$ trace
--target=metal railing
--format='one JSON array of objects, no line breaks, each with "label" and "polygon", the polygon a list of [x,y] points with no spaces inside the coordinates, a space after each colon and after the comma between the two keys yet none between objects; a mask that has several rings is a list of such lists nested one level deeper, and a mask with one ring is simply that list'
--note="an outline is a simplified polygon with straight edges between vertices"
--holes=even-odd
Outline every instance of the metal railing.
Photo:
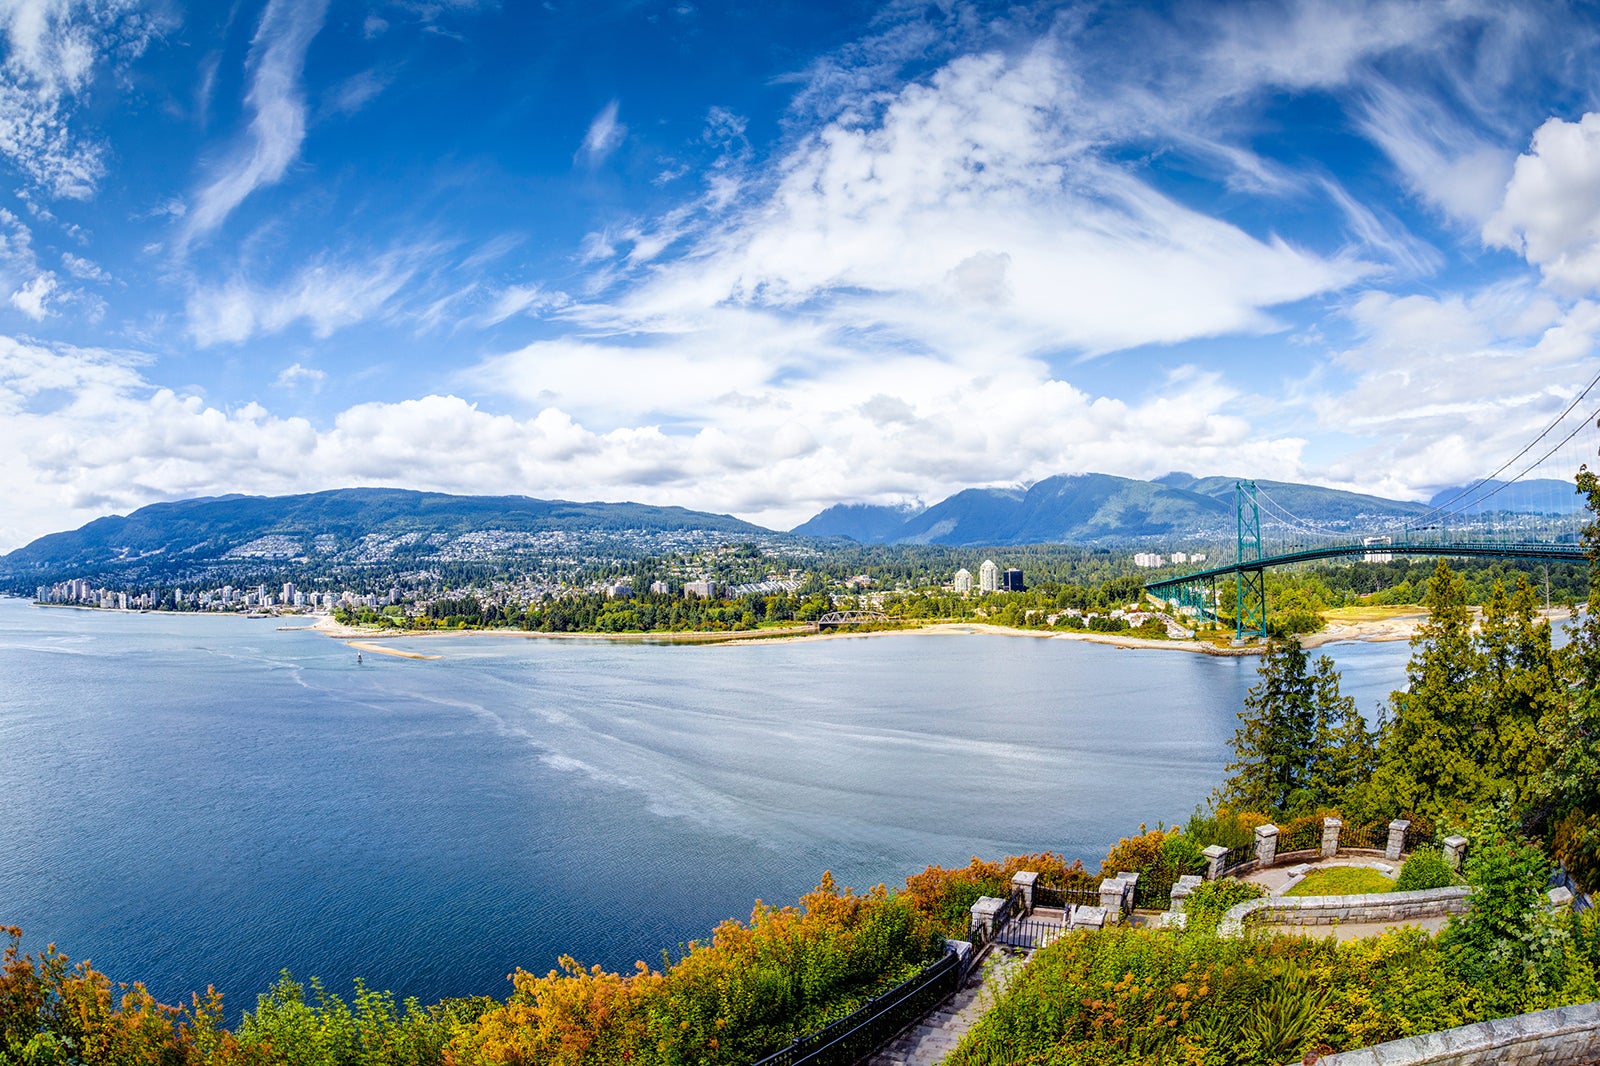
[{"label": "metal railing", "polygon": [[1386,850],[1389,832],[1388,822],[1361,826],[1346,826],[1341,829],[1338,844],[1340,850],[1349,849],[1365,849]]},{"label": "metal railing", "polygon": [[1017,948],[1034,949],[1045,947],[1061,935],[1065,928],[1065,919],[1061,922],[1033,919],[1012,918],[1004,927],[997,928],[991,943]]},{"label": "metal railing", "polygon": [[1132,903],[1134,907],[1148,909],[1167,909],[1171,903],[1171,891],[1177,880],[1177,875],[1159,876],[1146,871],[1140,877],[1134,888]]},{"label": "metal railing", "polygon": [[1013,918],[1023,916],[1027,913],[1027,905],[1025,893],[1021,888],[1016,888],[1007,899],[1003,906],[993,915],[993,929],[998,930],[1003,928],[1005,924]]},{"label": "metal railing", "polygon": [[1317,850],[1321,847],[1323,827],[1320,822],[1309,822],[1290,831],[1280,833],[1276,850],[1279,854],[1309,850]]},{"label": "metal railing", "polygon": [[874,998],[854,1013],[816,1032],[797,1039],[788,1047],[758,1060],[752,1066],[852,1066],[871,1055],[908,1025],[918,1020],[958,988],[963,976],[960,955],[951,951],[912,978],[880,996]]},{"label": "metal railing", "polygon": [[1070,889],[1046,885],[1035,885],[1034,903],[1036,907],[1054,907],[1061,908],[1081,905],[1098,906],[1100,901],[1099,890],[1090,888]]}]

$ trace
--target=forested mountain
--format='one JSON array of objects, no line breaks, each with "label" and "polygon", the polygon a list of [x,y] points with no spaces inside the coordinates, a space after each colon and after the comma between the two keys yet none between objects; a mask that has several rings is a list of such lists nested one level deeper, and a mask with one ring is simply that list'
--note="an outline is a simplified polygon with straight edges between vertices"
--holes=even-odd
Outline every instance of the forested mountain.
[{"label": "forested mountain", "polygon": [[283,497],[224,496],[155,504],[124,515],[98,519],[77,530],[45,536],[0,558],[0,578],[44,579],[57,573],[250,571],[263,563],[356,565],[485,560],[522,555],[579,557],[593,543],[651,551],[700,546],[699,541],[772,534],[767,530],[729,516],[629,503],[578,503],[521,497],[458,496],[393,489],[354,488]]},{"label": "forested mountain", "polygon": [[[1198,478],[1176,472],[1150,482],[1102,474],[1065,475],[1048,478],[1025,489],[968,489],[894,523],[895,509],[861,506],[830,508],[794,530],[812,535],[849,537],[863,543],[1012,544],[1058,542],[1091,544],[1154,538],[1215,538],[1233,528],[1235,477]],[[1426,512],[1424,505],[1302,484],[1258,480],[1266,520],[1272,506],[1325,528],[1354,530],[1384,520]]]}]

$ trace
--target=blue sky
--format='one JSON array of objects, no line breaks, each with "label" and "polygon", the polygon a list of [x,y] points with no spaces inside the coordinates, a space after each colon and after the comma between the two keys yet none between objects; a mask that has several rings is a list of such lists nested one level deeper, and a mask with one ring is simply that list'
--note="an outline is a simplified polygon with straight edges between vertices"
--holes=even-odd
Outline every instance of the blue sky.
[{"label": "blue sky", "polygon": [[357,484],[686,505],[787,528],[833,502],[932,502],[956,490],[1093,470],[1148,478],[1171,470],[1294,479],[1415,498],[1490,471],[1542,427],[1595,375],[1600,324],[1600,21],[1590,5],[1356,2],[1129,4],[549,2],[242,0],[232,5],[121,0],[0,0],[0,430],[15,444],[0,472],[0,548],[157,500],[230,492],[285,493]]}]

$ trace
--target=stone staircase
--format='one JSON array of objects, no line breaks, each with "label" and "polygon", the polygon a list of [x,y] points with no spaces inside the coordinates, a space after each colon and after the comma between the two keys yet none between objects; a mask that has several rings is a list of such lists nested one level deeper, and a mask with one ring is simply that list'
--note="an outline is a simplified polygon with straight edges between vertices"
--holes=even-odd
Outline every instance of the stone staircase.
[{"label": "stone staircase", "polygon": [[921,1021],[904,1031],[869,1060],[866,1066],[935,1066],[943,1060],[965,1034],[997,1000],[1010,981],[1026,962],[1027,952],[996,946],[982,966],[982,978],[959,989],[951,998]]}]

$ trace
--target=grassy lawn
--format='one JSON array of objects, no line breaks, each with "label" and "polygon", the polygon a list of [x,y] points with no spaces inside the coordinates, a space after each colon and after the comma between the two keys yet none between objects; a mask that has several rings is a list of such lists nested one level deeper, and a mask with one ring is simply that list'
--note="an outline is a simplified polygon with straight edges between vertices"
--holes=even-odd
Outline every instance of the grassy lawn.
[{"label": "grassy lawn", "polygon": [[1331,867],[1324,869],[1311,871],[1305,879],[1285,894],[1289,896],[1315,896],[1368,894],[1391,892],[1395,882],[1374,869],[1358,867]]},{"label": "grassy lawn", "polygon": [[1371,605],[1333,608],[1321,611],[1321,616],[1328,622],[1354,623],[1361,622],[1374,622],[1406,617],[1414,617],[1426,614],[1425,608],[1415,605]]}]

